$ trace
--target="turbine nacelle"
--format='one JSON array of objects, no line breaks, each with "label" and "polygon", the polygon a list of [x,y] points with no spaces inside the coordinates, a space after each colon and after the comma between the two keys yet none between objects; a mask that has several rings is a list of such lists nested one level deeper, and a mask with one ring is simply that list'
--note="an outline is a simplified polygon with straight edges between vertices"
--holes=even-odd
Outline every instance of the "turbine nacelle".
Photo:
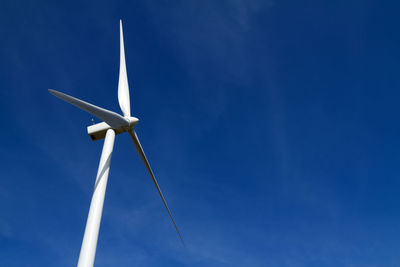
[{"label": "turbine nacelle", "polygon": [[104,139],[107,131],[108,129],[112,129],[114,130],[116,135],[119,134],[123,133],[130,130],[131,129],[138,123],[139,119],[135,117],[123,117],[128,121],[128,125],[124,125],[117,127],[112,127],[108,124],[105,122],[98,123],[87,127],[88,134],[92,140],[93,141]]}]

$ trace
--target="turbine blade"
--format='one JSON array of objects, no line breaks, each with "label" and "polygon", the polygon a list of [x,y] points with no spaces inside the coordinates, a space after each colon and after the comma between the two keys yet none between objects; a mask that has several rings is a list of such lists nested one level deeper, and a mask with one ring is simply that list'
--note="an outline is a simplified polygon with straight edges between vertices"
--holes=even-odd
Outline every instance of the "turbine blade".
[{"label": "turbine blade", "polygon": [[121,110],[125,117],[129,117],[131,116],[130,111],[130,104],[129,89],[127,76],[126,65],[125,57],[124,44],[123,35],[122,22],[120,19],[120,68],[119,73],[118,94],[118,99]]},{"label": "turbine blade", "polygon": [[73,105],[89,113],[110,125],[111,127],[116,128],[122,126],[128,126],[129,122],[125,118],[120,115],[116,113],[102,108],[89,103],[84,101],[68,95],[51,89],[47,89],[50,93],[64,101]]},{"label": "turbine blade", "polygon": [[131,137],[135,147],[138,153],[145,165],[150,174],[153,181],[164,204],[165,207],[172,221],[178,235],[183,245],[184,243],[183,239],[169,209],[165,199],[163,195],[156,179],[153,173],[145,154],[138,138],[135,131],[132,129],[128,131]]}]

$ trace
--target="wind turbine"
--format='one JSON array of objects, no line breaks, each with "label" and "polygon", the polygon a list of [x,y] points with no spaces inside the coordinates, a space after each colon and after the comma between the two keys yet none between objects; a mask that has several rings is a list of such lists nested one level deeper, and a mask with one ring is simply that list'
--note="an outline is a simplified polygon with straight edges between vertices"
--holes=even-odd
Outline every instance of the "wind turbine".
[{"label": "wind turbine", "polygon": [[89,113],[103,121],[103,122],[87,127],[88,134],[93,141],[103,139],[105,139],[101,156],[88,216],[78,262],[78,267],[84,267],[93,266],[95,257],[99,230],[103,207],[104,200],[108,177],[115,137],[116,134],[128,132],[133,142],[135,148],[145,165],[149,173],[178,234],[180,239],[184,243],[182,237],[169,209],[164,197],[144,152],[134,128],[140,119],[131,116],[130,109],[130,104],[129,91],[126,67],[122,26],[122,22],[120,19],[120,65],[118,89],[118,99],[123,115],[105,109],[68,95],[54,90],[49,89],[50,93],[64,101],[69,103]]}]

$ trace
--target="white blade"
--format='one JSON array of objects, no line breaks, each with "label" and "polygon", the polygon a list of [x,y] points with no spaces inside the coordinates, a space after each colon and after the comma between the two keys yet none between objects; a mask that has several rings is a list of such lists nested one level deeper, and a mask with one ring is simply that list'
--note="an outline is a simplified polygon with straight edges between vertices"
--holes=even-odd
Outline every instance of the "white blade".
[{"label": "white blade", "polygon": [[68,95],[51,89],[47,89],[50,93],[64,101],[69,103],[85,111],[102,120],[114,128],[117,128],[121,126],[128,126],[130,122],[120,115],[116,113],[102,108],[89,103],[84,101]]},{"label": "white blade", "polygon": [[145,154],[137,136],[135,131],[132,129],[128,131],[131,137],[135,147],[138,153],[145,165],[150,174],[155,185],[167,211],[173,223],[177,233],[178,233],[179,237],[183,244],[185,244],[184,243],[183,239],[175,222],[169,209],[156,179],[153,173]]},{"label": "white blade", "polygon": [[118,95],[118,99],[121,110],[125,117],[129,117],[131,116],[130,109],[130,104],[129,89],[127,76],[126,65],[125,57],[124,44],[123,35],[122,22],[120,19],[120,67],[119,74]]}]

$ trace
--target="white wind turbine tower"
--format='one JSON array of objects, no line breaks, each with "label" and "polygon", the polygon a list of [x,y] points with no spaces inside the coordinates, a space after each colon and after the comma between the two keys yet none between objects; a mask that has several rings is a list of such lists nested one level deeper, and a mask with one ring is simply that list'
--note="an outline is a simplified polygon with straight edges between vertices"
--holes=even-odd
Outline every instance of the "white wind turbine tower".
[{"label": "white wind turbine tower", "polygon": [[174,220],[151,168],[135,131],[134,126],[140,121],[135,117],[131,117],[129,91],[126,67],[122,26],[122,21],[120,21],[120,66],[118,90],[118,99],[120,107],[124,116],[118,114],[57,91],[49,89],[50,93],[64,101],[69,103],[91,114],[104,122],[87,127],[88,133],[93,141],[105,138],[91,202],[79,258],[78,263],[78,267],[84,267],[93,266],[95,257],[99,230],[110,165],[115,136],[117,134],[128,132],[139,155],[143,161],[155,185],[182,243],[183,239]]}]

